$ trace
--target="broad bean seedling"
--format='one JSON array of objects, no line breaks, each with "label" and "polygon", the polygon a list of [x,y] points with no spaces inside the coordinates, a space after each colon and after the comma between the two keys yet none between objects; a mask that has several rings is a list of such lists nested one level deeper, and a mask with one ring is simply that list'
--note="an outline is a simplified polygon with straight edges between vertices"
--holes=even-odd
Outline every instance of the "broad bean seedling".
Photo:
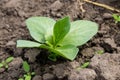
[{"label": "broad bean seedling", "polygon": [[50,56],[49,54],[48,58],[54,61],[56,61],[58,56],[59,57],[61,56],[63,57],[70,60],[74,60],[79,50],[77,47],[82,45],[86,43],[89,40],[97,33],[98,29],[98,24],[97,24],[94,22],[86,20],[79,20],[72,22],[71,23],[69,17],[65,17],[57,21],[54,20],[50,18],[46,17],[31,17],[26,20],[27,27],[31,35],[35,41],[22,40],[18,40],[17,43],[17,47],[22,47],[31,48],[33,47],[42,48],[46,49],[50,51]]}]

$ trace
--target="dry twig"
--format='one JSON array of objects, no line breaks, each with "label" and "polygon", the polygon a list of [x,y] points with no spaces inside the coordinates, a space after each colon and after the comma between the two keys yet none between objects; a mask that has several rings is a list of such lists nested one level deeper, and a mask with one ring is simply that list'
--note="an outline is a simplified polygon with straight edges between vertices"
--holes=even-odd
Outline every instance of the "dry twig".
[{"label": "dry twig", "polygon": [[120,10],[110,6],[103,4],[95,2],[88,0],[84,0],[85,2],[93,4],[104,8],[108,9],[112,11],[116,11],[116,12],[120,13]]}]

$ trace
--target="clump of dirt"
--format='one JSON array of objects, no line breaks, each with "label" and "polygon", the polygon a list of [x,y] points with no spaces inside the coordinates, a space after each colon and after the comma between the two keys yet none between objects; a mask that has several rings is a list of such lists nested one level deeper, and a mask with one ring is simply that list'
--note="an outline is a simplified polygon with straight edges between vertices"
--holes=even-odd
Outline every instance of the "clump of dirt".
[{"label": "clump of dirt", "polygon": [[90,65],[92,69],[94,69],[99,76],[98,75],[98,80],[101,78],[103,80],[119,80],[120,78],[120,70],[119,72],[120,66],[120,62],[119,57],[120,59],[120,54],[112,54],[106,53],[102,55],[95,55],[91,60],[91,61]]},{"label": "clump of dirt", "polygon": [[[4,60],[5,59],[10,56],[14,56],[16,58],[9,65],[9,69],[0,68],[0,80],[17,80],[24,75],[24,71],[22,68],[22,64],[23,60],[27,60],[30,64],[31,68],[31,71],[35,71],[36,75],[34,77],[33,75],[33,80],[119,80],[119,74],[120,70],[118,69],[120,65],[119,64],[120,58],[118,57],[120,52],[120,24],[115,24],[115,23],[112,17],[113,12],[110,11],[104,8],[96,6],[91,4],[85,3],[84,4],[78,0],[1,0],[0,3],[0,20],[1,18],[0,25],[0,61]],[[16,48],[16,40],[20,39],[33,40],[30,35],[26,27],[25,22],[26,19],[32,16],[45,16],[53,18],[57,20],[58,19],[66,15],[70,16],[71,20],[78,20],[80,19],[91,20],[98,23],[99,25],[99,30],[97,35],[93,38],[86,44],[82,46],[79,47],[80,50],[78,55],[76,59],[75,60],[71,62],[66,60],[60,59],[59,58],[57,62],[53,62],[47,59],[47,54],[49,53],[45,50],[33,49],[28,49]],[[120,5],[118,0],[95,0],[98,2],[106,4],[113,6],[120,9]],[[83,69],[79,70],[75,69],[79,67],[86,61],[91,61],[90,66],[88,66],[88,69]],[[97,52],[102,50],[104,52],[103,55],[97,55]],[[97,59],[98,63],[95,63]],[[103,66],[106,65],[106,67]]]}]

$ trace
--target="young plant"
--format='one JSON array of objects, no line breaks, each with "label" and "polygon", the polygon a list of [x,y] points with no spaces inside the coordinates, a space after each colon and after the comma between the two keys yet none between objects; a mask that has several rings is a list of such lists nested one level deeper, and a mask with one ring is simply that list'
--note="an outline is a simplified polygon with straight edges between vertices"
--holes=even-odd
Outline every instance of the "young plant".
[{"label": "young plant", "polygon": [[11,63],[14,58],[12,57],[8,57],[7,59],[2,61],[0,64],[0,68],[4,67],[4,68],[8,69],[8,63],[9,65],[10,61]]},{"label": "young plant", "polygon": [[24,78],[20,78],[17,80],[31,80],[33,74],[34,76],[35,74],[35,72],[30,72],[30,66],[25,60],[23,63],[23,68],[26,73],[25,75],[24,73]]},{"label": "young plant", "polygon": [[56,61],[57,57],[59,57],[61,56],[65,58],[70,60],[74,60],[79,50],[77,47],[82,45],[86,43],[89,40],[97,33],[98,29],[98,25],[96,23],[89,21],[85,20],[81,20],[75,21],[70,23],[69,17],[66,17],[61,19],[57,21],[54,20],[50,18],[46,17],[32,17],[26,20],[27,28],[28,28],[31,35],[36,41],[18,40],[17,43],[17,47],[27,47],[29,48],[34,47],[48,49],[50,52],[50,56],[49,54],[48,58],[54,61]]},{"label": "young plant", "polygon": [[76,69],[79,70],[85,68],[87,68],[89,66],[90,62],[86,62],[79,67]]},{"label": "young plant", "polygon": [[89,66],[88,65],[91,63],[89,62],[85,62],[81,67],[81,68],[85,68]]},{"label": "young plant", "polygon": [[113,14],[113,19],[114,17],[115,23],[116,23],[120,22],[120,16],[116,14]]},{"label": "young plant", "polygon": [[101,55],[105,53],[104,52],[103,50],[99,50],[97,51],[96,52],[96,53]]}]

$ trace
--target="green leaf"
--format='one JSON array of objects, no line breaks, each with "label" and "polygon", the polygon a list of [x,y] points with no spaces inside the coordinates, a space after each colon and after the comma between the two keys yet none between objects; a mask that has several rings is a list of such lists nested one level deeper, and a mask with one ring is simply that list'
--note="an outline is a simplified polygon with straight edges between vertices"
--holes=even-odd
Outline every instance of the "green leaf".
[{"label": "green leaf", "polygon": [[26,75],[25,80],[31,80],[31,76],[29,76],[31,75],[27,76]]},{"label": "green leaf", "polygon": [[53,27],[56,21],[54,21],[54,20],[47,17],[32,17],[26,20],[27,28],[28,28],[31,35],[36,41],[43,43],[45,42],[45,36],[48,37],[50,37],[52,34]]},{"label": "green leaf", "polygon": [[8,65],[5,65],[5,68],[8,69]]},{"label": "green leaf", "polygon": [[91,63],[89,62],[85,62],[81,67],[81,68],[85,68],[89,66],[88,65]]},{"label": "green leaf", "polygon": [[118,16],[118,21],[120,21],[120,16]]},{"label": "green leaf", "polygon": [[103,50],[99,50],[95,52],[98,54],[103,54],[105,52]]},{"label": "green leaf", "polygon": [[10,63],[14,58],[15,57],[10,57],[5,60],[6,63]]},{"label": "green leaf", "polygon": [[67,45],[60,47],[56,48],[57,54],[61,56],[70,60],[74,60],[79,50],[78,48],[77,48],[73,45]]},{"label": "green leaf", "polygon": [[50,60],[55,62],[56,60],[57,62],[57,57],[56,53],[52,53],[52,51],[48,57],[49,60],[50,58]]},{"label": "green leaf", "polygon": [[4,66],[1,62],[0,64],[0,68]]},{"label": "green leaf", "polygon": [[23,63],[23,68],[25,72],[29,72],[30,70],[30,66],[29,65],[25,60]]},{"label": "green leaf", "polygon": [[116,23],[120,22],[120,16],[116,14],[114,14],[112,15],[115,20],[115,24]]},{"label": "green leaf", "polygon": [[98,29],[98,25],[95,23],[90,21],[84,20],[79,20],[71,23],[71,27],[70,31],[63,40],[64,41],[61,41],[60,45],[64,45],[71,44],[76,46],[80,46],[84,44],[89,40],[97,33]]},{"label": "green leaf", "polygon": [[53,34],[54,46],[60,42],[65,36],[69,31],[70,29],[70,22],[69,17],[66,17],[57,21],[54,27]]},{"label": "green leaf", "polygon": [[31,75],[35,75],[35,72],[32,72]]},{"label": "green leaf", "polygon": [[29,48],[34,47],[40,47],[41,45],[41,44],[36,42],[24,40],[17,40],[17,47],[31,47]]},{"label": "green leaf", "polygon": [[45,46],[47,45],[42,45],[41,48],[43,48],[47,49],[52,52],[56,54],[55,55],[56,57],[61,56],[70,60],[74,60],[74,59],[76,56],[79,50],[79,49],[75,47],[77,46],[71,45],[65,45],[60,47],[56,47],[55,49],[51,47]]},{"label": "green leaf", "polygon": [[28,74],[24,74],[24,77],[28,76],[26,75]]},{"label": "green leaf", "polygon": [[118,20],[118,15],[116,14],[114,14],[112,15],[115,20]]},{"label": "green leaf", "polygon": [[23,78],[19,78],[18,80],[25,80]]}]

